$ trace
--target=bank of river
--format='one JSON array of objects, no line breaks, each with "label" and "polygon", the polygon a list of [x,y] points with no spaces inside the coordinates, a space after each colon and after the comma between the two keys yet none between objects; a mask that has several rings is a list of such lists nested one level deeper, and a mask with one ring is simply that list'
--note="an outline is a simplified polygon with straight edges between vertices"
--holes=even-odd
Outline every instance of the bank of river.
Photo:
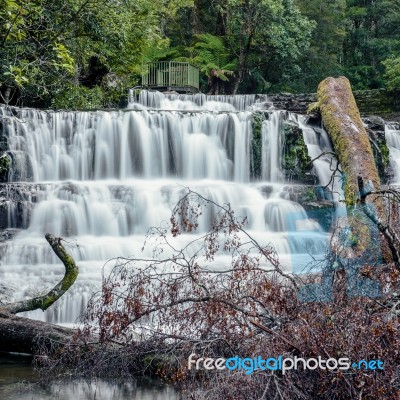
[{"label": "bank of river", "polygon": [[15,400],[133,400],[178,400],[179,396],[173,388],[157,380],[151,379],[143,379],[136,381],[120,381],[101,379],[89,382],[82,379],[76,379],[54,383],[45,386],[37,384],[39,379],[38,375],[31,366],[31,357],[27,356],[4,354],[0,354],[0,399]]}]

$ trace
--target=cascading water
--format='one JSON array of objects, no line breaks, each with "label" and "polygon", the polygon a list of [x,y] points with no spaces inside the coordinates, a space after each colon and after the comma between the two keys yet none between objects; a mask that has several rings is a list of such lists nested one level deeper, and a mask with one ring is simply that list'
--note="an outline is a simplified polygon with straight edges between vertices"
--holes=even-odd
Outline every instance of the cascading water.
[{"label": "cascading water", "polygon": [[337,202],[344,199],[344,195],[342,187],[342,179],[338,162],[334,153],[333,147],[327,132],[321,127],[313,127],[306,124],[305,117],[292,114],[291,118],[295,120],[298,124],[303,133],[304,141],[307,147],[309,156],[313,162],[313,166],[319,179],[319,183],[321,187],[325,188],[324,192],[326,197],[334,199]]},{"label": "cascading water", "polygon": [[262,155],[262,179],[266,181],[275,182],[279,182],[283,179],[280,166],[281,162],[283,138],[280,133],[282,130],[282,118],[281,111],[270,113],[269,119],[264,121],[262,125],[262,146],[263,150]]},{"label": "cascading water", "polygon": [[400,127],[396,124],[389,124],[385,126],[385,133],[386,143],[388,147],[390,156],[390,161],[391,165],[394,175],[392,182],[397,185],[400,184]]},{"label": "cascading water", "polygon": [[[81,270],[76,283],[58,303],[45,312],[38,311],[27,313],[30,317],[63,324],[73,323],[84,308],[92,292],[99,289],[104,262],[114,257],[151,256],[151,252],[140,254],[145,234],[149,227],[169,222],[171,210],[188,187],[219,204],[229,203],[238,215],[247,216],[249,233],[261,243],[273,243],[285,268],[290,271],[294,245],[299,257],[305,247],[315,255],[325,251],[326,234],[306,216],[304,209],[298,204],[286,199],[280,161],[282,150],[282,111],[272,111],[262,127],[262,151],[261,180],[252,179],[250,168],[252,164],[252,112],[236,110],[250,108],[256,97],[232,96],[229,103],[219,103],[203,95],[198,95],[199,101],[194,98],[173,98],[142,92],[142,107],[163,108],[159,110],[137,109],[94,112],[55,112],[26,109],[1,109],[9,143],[8,153],[13,160],[9,179],[20,183],[6,183],[8,190],[18,190],[21,195],[20,207],[15,207],[12,201],[8,202],[7,226],[23,228],[14,239],[0,244],[0,279],[15,289],[14,300],[32,296],[38,289],[53,285],[63,276],[63,267],[43,238],[46,231],[65,238],[65,243]],[[290,213],[299,214],[309,223],[306,231],[293,232],[289,245],[287,217]],[[199,232],[209,229],[212,213],[211,208],[201,217]],[[188,234],[172,239],[176,248],[181,248],[193,237]],[[220,254],[214,263],[224,262],[224,255]],[[204,111],[211,108],[219,112]],[[319,144],[320,153],[325,149]]]},{"label": "cascading water", "polygon": [[148,108],[163,109],[196,110],[221,111],[242,111],[254,109],[262,102],[267,101],[267,95],[206,95],[201,93],[192,95],[173,93],[163,93],[155,91],[150,91],[142,90],[137,94],[131,88],[128,98],[128,108],[137,108],[138,104]]}]

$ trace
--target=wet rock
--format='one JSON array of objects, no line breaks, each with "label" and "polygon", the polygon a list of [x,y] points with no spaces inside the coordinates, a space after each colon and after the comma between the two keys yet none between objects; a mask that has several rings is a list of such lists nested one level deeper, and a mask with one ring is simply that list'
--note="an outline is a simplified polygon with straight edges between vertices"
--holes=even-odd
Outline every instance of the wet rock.
[{"label": "wet rock", "polygon": [[268,95],[268,100],[273,103],[274,108],[286,110],[290,112],[305,114],[307,113],[307,110],[310,104],[316,101],[316,93],[306,94],[297,94],[285,93],[276,94]]},{"label": "wet rock", "polygon": [[385,130],[385,125],[387,124],[384,119],[378,116],[369,116],[362,119],[369,137],[369,138],[375,161],[378,171],[380,179],[382,183],[388,183],[393,177],[393,172],[390,166],[390,159],[389,150],[386,143]]},{"label": "wet rock", "polygon": [[10,167],[11,169],[12,160],[9,154],[5,152],[6,153],[1,154],[0,152],[0,182],[7,182],[9,177]]},{"label": "wet rock", "polygon": [[20,230],[19,229],[15,229],[9,228],[11,229],[5,229],[1,231],[0,232],[0,243],[10,240],[12,240]]},{"label": "wet rock", "polygon": [[274,189],[272,185],[265,185],[260,188],[261,193],[267,198],[269,198]]},{"label": "wet rock", "polygon": [[368,116],[364,118],[363,117],[363,121],[366,126],[370,129],[375,130],[379,130],[384,131],[385,127],[385,120],[382,118],[378,116]]},{"label": "wet rock", "polygon": [[292,201],[299,203],[306,211],[308,218],[313,219],[319,223],[324,230],[330,230],[333,221],[336,205],[331,199],[330,201],[331,195],[329,191],[320,186],[308,185],[296,185],[290,186],[288,185],[283,188],[283,192],[287,194],[286,198]]},{"label": "wet rock", "polygon": [[309,208],[321,208],[317,205],[322,203],[322,207],[328,206],[333,206],[334,203],[331,198],[331,194],[329,190],[317,185],[288,185],[283,188],[283,192],[287,192],[289,200],[296,202],[302,205],[303,207],[308,205]]},{"label": "wet rock", "polygon": [[8,228],[25,229],[28,227],[34,205],[37,199],[38,184],[12,183],[0,184],[0,229],[10,229]]},{"label": "wet rock", "polygon": [[16,290],[16,288],[12,286],[4,284],[5,283],[0,283],[0,304],[6,304],[12,302],[13,296],[13,294]]},{"label": "wet rock", "polygon": [[308,154],[308,150],[303,137],[303,133],[297,124],[291,121],[285,121],[284,126],[285,133],[283,154],[282,163],[282,169],[285,175],[286,180],[306,184],[314,184],[317,180],[315,175],[313,174],[312,169],[311,159]]}]

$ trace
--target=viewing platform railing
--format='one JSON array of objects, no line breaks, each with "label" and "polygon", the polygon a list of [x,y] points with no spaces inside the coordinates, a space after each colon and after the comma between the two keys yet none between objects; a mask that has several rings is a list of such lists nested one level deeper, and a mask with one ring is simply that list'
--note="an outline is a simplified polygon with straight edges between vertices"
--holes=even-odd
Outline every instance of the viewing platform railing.
[{"label": "viewing platform railing", "polygon": [[142,80],[142,86],[162,91],[192,92],[195,93],[199,91],[199,69],[193,65],[187,62],[162,61],[146,64],[143,67]]}]

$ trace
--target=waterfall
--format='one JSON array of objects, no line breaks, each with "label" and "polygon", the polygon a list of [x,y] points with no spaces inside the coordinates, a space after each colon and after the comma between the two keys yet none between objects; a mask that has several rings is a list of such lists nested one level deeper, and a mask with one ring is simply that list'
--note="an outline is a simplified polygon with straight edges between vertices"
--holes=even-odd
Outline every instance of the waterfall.
[{"label": "waterfall", "polygon": [[174,110],[172,109],[187,110],[230,111],[240,111],[249,110],[261,102],[268,100],[266,95],[257,96],[255,95],[206,95],[201,93],[192,95],[187,94],[169,93],[163,93],[155,91],[151,91],[141,90],[137,95],[132,88],[129,92],[128,103],[128,108],[136,108],[141,105],[147,108],[158,109],[163,109]]},{"label": "waterfall", "polygon": [[[44,313],[40,311],[25,313],[29,317],[62,324],[72,324],[83,310],[92,292],[100,289],[104,263],[115,257],[152,257],[151,248],[140,253],[148,227],[167,225],[173,207],[188,187],[219,204],[229,203],[237,216],[247,217],[246,229],[261,244],[274,244],[285,270],[291,271],[294,257],[301,258],[306,249],[314,255],[323,255],[326,247],[326,234],[314,220],[309,220],[302,206],[288,199],[287,185],[280,167],[283,148],[282,120],[288,116],[282,111],[269,111],[268,119],[262,123],[262,137],[261,180],[251,178],[253,132],[251,107],[256,103],[256,96],[230,96],[213,97],[202,95],[168,95],[143,91],[135,104],[132,93],[130,106],[126,110],[83,112],[0,108],[9,145],[7,152],[12,157],[11,183],[3,184],[12,199],[7,204],[7,226],[20,229],[14,239],[0,243],[0,279],[14,288],[14,300],[30,297],[55,284],[63,276],[63,267],[45,240],[43,235],[48,232],[62,237],[80,269],[78,280],[65,296]],[[327,148],[321,132],[319,142],[311,138],[307,143],[312,158]],[[208,208],[200,218],[198,233],[207,232],[214,215],[213,208]],[[194,238],[192,233],[170,239],[175,248],[181,248]],[[288,217],[291,213],[303,222],[302,229],[289,233]],[[215,268],[226,263],[229,257],[221,251],[215,258]],[[314,164],[322,181],[327,178],[327,170]],[[305,138],[310,133],[304,123]]]},{"label": "waterfall", "polygon": [[342,187],[342,177],[339,171],[340,167],[336,158],[334,155],[334,149],[327,133],[322,127],[310,126],[307,124],[304,116],[293,116],[292,117],[299,125],[303,132],[304,141],[307,147],[309,156],[313,162],[313,166],[319,179],[320,186],[324,188],[325,196],[330,199],[332,198],[337,202],[344,199],[344,193]]},{"label": "waterfall", "polygon": [[392,183],[396,184],[400,184],[400,130],[398,124],[390,124],[385,126],[385,137],[387,146],[389,150],[391,167],[394,173],[393,181]]},{"label": "waterfall", "polygon": [[21,154],[14,161],[15,166],[11,174],[12,182],[17,176],[19,181],[32,180],[36,182],[45,181],[78,180],[126,179],[134,177],[147,178],[173,177],[185,179],[201,179],[208,178],[248,182],[249,176],[251,129],[250,122],[251,112],[213,114],[205,112],[197,113],[135,111],[97,112],[52,112],[23,109],[19,120],[13,118],[8,128],[10,154]]},{"label": "waterfall", "polygon": [[282,111],[277,111],[270,114],[269,119],[263,122],[262,127],[262,178],[267,181],[274,182],[278,182],[282,180],[280,164],[281,164],[283,138],[282,131]]}]

